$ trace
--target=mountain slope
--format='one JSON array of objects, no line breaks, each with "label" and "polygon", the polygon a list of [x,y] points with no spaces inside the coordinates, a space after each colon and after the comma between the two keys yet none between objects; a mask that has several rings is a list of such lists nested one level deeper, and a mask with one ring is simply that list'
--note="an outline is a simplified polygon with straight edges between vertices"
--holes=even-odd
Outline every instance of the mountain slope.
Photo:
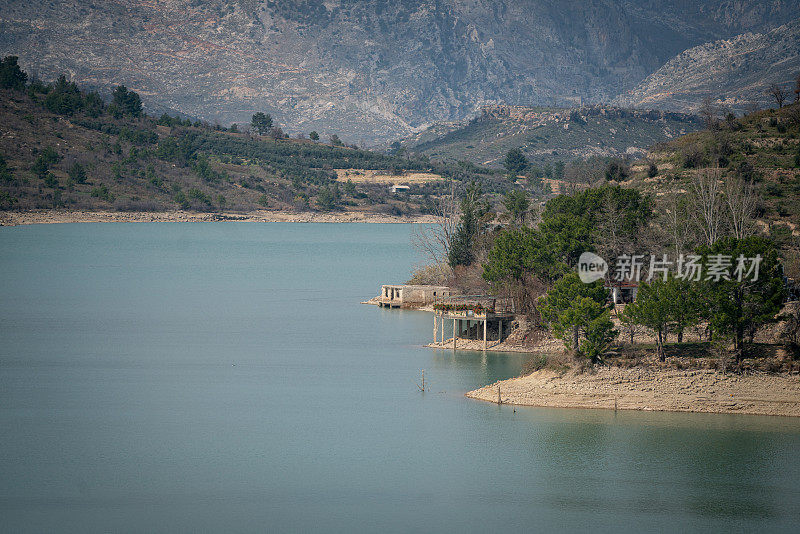
[{"label": "mountain slope", "polygon": [[529,160],[538,163],[560,161],[565,162],[593,157],[608,157],[642,153],[651,145],[699,129],[702,125],[697,117],[675,113],[651,112],[596,106],[569,109],[561,108],[532,108],[501,106],[485,107],[481,115],[465,124],[457,124],[448,126],[438,125],[404,140],[401,144],[414,153],[421,153],[436,159],[464,159],[482,165],[500,166],[509,149],[521,148]]},{"label": "mountain slope", "polygon": [[766,33],[746,33],[732,39],[715,41],[684,51],[648,77],[634,89],[613,100],[616,105],[679,110],[698,110],[703,99],[708,96],[717,104],[736,110],[743,110],[749,101],[772,104],[766,91],[771,83],[783,84],[788,88],[800,71],[800,18]]},{"label": "mountain slope", "polygon": [[518,105],[568,105],[579,101],[601,102],[631,88],[675,54],[693,45],[747,31],[762,31],[787,21],[800,10],[800,0],[774,0],[766,7],[758,0],[649,1],[644,3],[595,0],[556,3],[546,0],[374,0],[208,0],[163,0],[30,2],[19,0],[0,0],[0,54],[19,54],[23,67],[51,80],[64,69],[75,81],[106,88],[122,82],[154,103],[214,122],[246,122],[255,110],[271,112],[281,124],[305,131],[345,134],[348,141],[371,141],[398,138],[435,122],[461,120],[487,104],[503,102]]},{"label": "mountain slope", "polygon": [[[266,138],[164,116],[158,118],[115,113],[112,107],[96,103],[91,107],[80,103],[88,98],[85,93],[73,94],[59,113],[51,111],[52,96],[58,94],[53,88],[29,86],[27,92],[0,89],[0,210],[23,210],[45,208],[133,211],[170,211],[179,209],[212,212],[246,212],[254,210],[307,211],[311,210],[409,214],[427,213],[431,196],[447,190],[440,176],[479,180],[487,191],[495,190],[493,173],[432,165],[423,160],[393,157],[375,152],[313,142],[306,139]],[[402,195],[390,194],[392,183],[411,183],[411,188]]]},{"label": "mountain slope", "polygon": [[[783,246],[795,249],[792,260],[790,277],[800,276],[800,184],[800,102],[782,108],[762,110],[734,119],[718,122],[712,130],[699,131],[652,147],[647,158],[632,167],[631,179],[622,185],[635,187],[658,198],[669,198],[670,191],[682,195],[691,190],[690,180],[695,174],[707,171],[718,173],[722,181],[739,177],[753,183],[760,199],[756,211],[761,227],[766,230]],[[658,172],[648,172],[651,163]]]}]

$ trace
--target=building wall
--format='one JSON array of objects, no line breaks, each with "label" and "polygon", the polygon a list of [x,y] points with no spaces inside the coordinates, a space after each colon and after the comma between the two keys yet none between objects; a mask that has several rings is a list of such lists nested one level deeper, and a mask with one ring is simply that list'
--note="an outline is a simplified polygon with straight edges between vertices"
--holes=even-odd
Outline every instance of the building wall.
[{"label": "building wall", "polygon": [[424,304],[431,303],[438,299],[449,297],[451,293],[450,288],[439,286],[404,286],[403,291],[403,302],[405,303]]},{"label": "building wall", "polygon": [[438,299],[449,297],[452,294],[450,288],[442,286],[395,285],[383,285],[381,291],[381,298],[398,301],[405,304],[426,304],[431,303]]}]

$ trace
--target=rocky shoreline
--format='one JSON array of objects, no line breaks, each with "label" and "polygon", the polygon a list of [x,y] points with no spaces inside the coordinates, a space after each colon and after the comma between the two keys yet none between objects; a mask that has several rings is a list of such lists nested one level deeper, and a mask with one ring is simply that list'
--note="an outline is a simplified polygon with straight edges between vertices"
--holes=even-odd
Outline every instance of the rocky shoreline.
[{"label": "rocky shoreline", "polygon": [[78,210],[53,210],[9,211],[0,212],[0,226],[12,226],[32,224],[117,222],[202,222],[225,221],[320,223],[436,223],[436,217],[428,215],[410,216],[402,216],[365,212],[293,212],[261,210],[245,213],[219,213],[176,211],[149,212],[90,211]]},{"label": "rocky shoreline", "polygon": [[542,369],[525,376],[505,380],[468,392],[467,397],[491,402],[524,406],[692,412],[792,416],[800,417],[800,378],[796,375],[775,375],[763,373],[741,375],[724,373],[706,369],[684,370],[666,369],[650,366],[627,368],[611,366],[595,368],[582,372],[574,369],[561,372],[549,369]]},{"label": "rocky shoreline", "polygon": [[[501,342],[489,340],[484,348],[483,340],[468,339],[458,338],[456,345],[456,349],[460,351],[477,351],[498,352],[515,352],[531,354],[543,353],[547,354],[560,351],[563,347],[563,343],[557,340],[551,340],[541,341],[533,345],[520,343],[514,341],[507,338]],[[453,340],[450,338],[442,342],[438,342],[426,344],[425,347],[439,349],[453,349]]]}]

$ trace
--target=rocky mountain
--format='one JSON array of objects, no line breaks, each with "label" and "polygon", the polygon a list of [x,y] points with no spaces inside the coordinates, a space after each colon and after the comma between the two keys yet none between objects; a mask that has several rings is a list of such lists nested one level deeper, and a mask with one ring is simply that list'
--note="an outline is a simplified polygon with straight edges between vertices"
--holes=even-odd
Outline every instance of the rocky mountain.
[{"label": "rocky mountain", "polygon": [[256,109],[269,112],[291,131],[319,130],[323,134],[337,133],[350,142],[392,139],[417,131],[435,122],[461,120],[487,104],[556,105],[603,102],[633,88],[677,53],[714,39],[729,38],[746,31],[763,32],[792,19],[800,12],[800,0],[636,0],[588,0],[584,2],[554,2],[547,0],[163,0],[66,0],[55,2],[0,0],[0,54],[18,54],[23,68],[49,80],[64,70],[76,82],[107,88],[122,82],[158,105],[219,123],[245,122]]},{"label": "rocky mountain", "polygon": [[618,97],[614,102],[618,105],[666,109],[697,110],[704,98],[711,97],[715,104],[734,110],[744,110],[751,100],[762,104],[775,104],[766,91],[772,83],[782,84],[788,90],[793,89],[795,77],[800,73],[800,18],[765,33],[746,33],[733,38],[704,44],[682,52],[648,77],[634,89]]},{"label": "rocky mountain", "polygon": [[642,156],[650,146],[703,128],[698,116],[675,113],[623,109],[604,106],[586,106],[579,108],[531,108],[516,106],[494,105],[485,107],[477,118],[458,124],[440,124],[404,139],[400,144],[412,153],[423,154],[437,160],[465,160],[482,165],[500,167],[508,150],[519,147],[529,160],[537,164],[567,162],[595,157]]}]

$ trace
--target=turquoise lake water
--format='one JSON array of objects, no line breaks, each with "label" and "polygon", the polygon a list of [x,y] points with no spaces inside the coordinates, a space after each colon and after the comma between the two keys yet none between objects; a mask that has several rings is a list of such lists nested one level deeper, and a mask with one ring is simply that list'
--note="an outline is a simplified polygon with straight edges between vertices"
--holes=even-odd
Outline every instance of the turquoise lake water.
[{"label": "turquoise lake water", "polygon": [[[358,303],[377,294],[380,284],[406,281],[417,258],[409,243],[411,226],[226,223],[146,224],[55,224],[0,229],[0,532],[497,532],[796,531],[800,528],[800,419],[760,417],[501,407],[464,398],[465,391],[519,373],[526,356],[439,351],[421,347],[432,339],[432,318],[424,313],[382,309]],[[423,368],[431,390],[422,394],[416,387]]]}]

